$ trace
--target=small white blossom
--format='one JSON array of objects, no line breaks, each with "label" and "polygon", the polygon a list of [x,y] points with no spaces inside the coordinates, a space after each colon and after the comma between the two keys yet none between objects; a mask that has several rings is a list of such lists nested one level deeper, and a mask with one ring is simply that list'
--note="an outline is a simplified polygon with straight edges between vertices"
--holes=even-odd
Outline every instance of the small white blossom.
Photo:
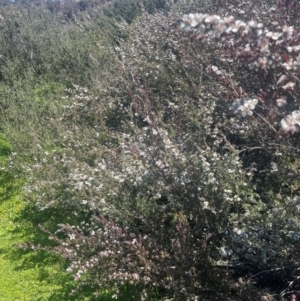
[{"label": "small white blossom", "polygon": [[76,238],[75,234],[68,234],[68,235],[70,239],[70,240],[74,240]]}]

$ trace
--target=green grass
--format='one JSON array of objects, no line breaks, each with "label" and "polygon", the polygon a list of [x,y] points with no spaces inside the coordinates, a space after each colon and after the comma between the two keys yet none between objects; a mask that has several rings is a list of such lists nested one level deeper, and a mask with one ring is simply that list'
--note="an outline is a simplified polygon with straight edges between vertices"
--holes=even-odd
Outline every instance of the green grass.
[{"label": "green grass", "polygon": [[[44,251],[25,251],[15,246],[17,244],[25,243],[29,241],[39,242],[46,241],[46,235],[40,232],[36,225],[30,221],[30,218],[23,219],[26,207],[21,195],[22,182],[4,170],[0,170],[0,300],[3,301],[41,301],[46,300],[53,301],[76,300],[69,297],[69,292],[73,289],[75,285],[70,276],[65,273],[62,261],[58,258]],[[2,134],[0,134],[0,165],[5,166],[7,156],[10,152],[10,145]]]},{"label": "green grass", "polygon": [[23,243],[34,239],[34,231],[29,231],[32,226],[27,220],[23,223],[16,223],[17,218],[24,208],[24,203],[18,192],[20,192],[20,184],[13,183],[14,179],[4,172],[0,176],[0,272],[0,301],[13,301],[20,300],[24,301],[45,300],[69,300],[67,299],[61,299],[66,297],[66,287],[63,286],[67,280],[67,276],[63,274],[61,263],[57,259],[43,251],[24,251],[14,246],[17,243]]}]

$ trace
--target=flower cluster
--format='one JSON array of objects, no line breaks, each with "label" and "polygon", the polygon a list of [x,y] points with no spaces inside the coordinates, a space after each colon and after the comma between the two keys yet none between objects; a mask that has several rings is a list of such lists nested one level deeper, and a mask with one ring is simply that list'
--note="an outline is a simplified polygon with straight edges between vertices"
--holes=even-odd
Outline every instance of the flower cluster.
[{"label": "flower cluster", "polygon": [[[272,121],[269,127],[274,131],[279,123],[283,132],[290,134],[296,134],[299,130],[297,110],[289,114],[286,112],[280,112],[287,115],[284,119],[279,119],[280,115],[278,111],[271,109],[274,104],[279,108],[285,107],[288,103],[287,101],[288,97],[295,97],[298,93],[298,87],[295,81],[299,69],[300,51],[299,40],[296,34],[294,27],[283,23],[281,27],[278,22],[274,22],[274,30],[268,30],[264,23],[252,20],[246,21],[237,20],[232,16],[222,17],[217,15],[201,14],[190,14],[182,17],[181,27],[187,31],[194,31],[200,39],[208,41],[211,45],[215,43],[217,45],[218,41],[222,41],[222,48],[220,50],[221,59],[225,57],[227,62],[229,62],[228,58],[238,58],[239,62],[247,65],[249,72],[249,80],[246,84],[252,81],[251,77],[258,78],[257,74],[263,69],[266,74],[273,73],[279,73],[278,79],[275,84],[269,77],[269,85],[265,87],[261,86],[260,90],[251,101],[247,97],[247,88],[237,84],[232,76],[228,76],[224,70],[219,70],[216,66],[208,67],[207,71],[211,74],[214,73],[217,80],[222,87],[228,90],[227,94],[221,94],[229,99],[234,96],[236,100],[229,108],[236,114],[238,113],[244,117],[252,116],[259,99],[266,114],[265,118]],[[248,88],[255,88],[251,84]],[[268,93],[263,91],[268,89]],[[258,81],[257,85],[261,85]]]},{"label": "flower cluster", "polygon": [[295,110],[297,111],[294,111],[283,119],[281,121],[281,127],[284,132],[287,132],[293,134],[300,131],[300,110]]},{"label": "flower cluster", "polygon": [[187,31],[191,30],[192,28],[196,28],[198,33],[201,37],[206,34],[210,34],[217,38],[221,38],[223,35],[234,34],[238,33],[241,30],[244,34],[248,34],[250,29],[258,30],[257,34],[260,35],[262,32],[263,24],[252,21],[248,23],[239,20],[235,20],[234,16],[229,16],[222,19],[220,16],[216,15],[202,14],[197,13],[195,14],[189,14],[182,17],[181,28]]},{"label": "flower cluster", "polygon": [[[218,15],[198,14],[190,14],[183,16],[181,26],[184,30],[189,31],[195,28],[199,38],[209,39],[214,38],[221,40],[224,44],[224,49],[227,47],[231,49],[235,48],[235,55],[240,58],[249,60],[249,69],[275,69],[280,65],[288,71],[292,70],[295,71],[299,69],[300,51],[300,45],[294,45],[294,27],[285,25],[277,32],[267,30],[262,23],[252,20],[248,22],[237,20],[232,16],[222,18]],[[286,52],[283,56],[279,54],[279,50]],[[243,40],[243,46],[239,46]]]},{"label": "flower cluster", "polygon": [[253,111],[255,108],[258,102],[258,100],[254,98],[252,99],[239,99],[235,100],[231,106],[230,105],[230,110],[232,110],[234,114],[240,114],[244,117],[251,116],[253,115]]}]

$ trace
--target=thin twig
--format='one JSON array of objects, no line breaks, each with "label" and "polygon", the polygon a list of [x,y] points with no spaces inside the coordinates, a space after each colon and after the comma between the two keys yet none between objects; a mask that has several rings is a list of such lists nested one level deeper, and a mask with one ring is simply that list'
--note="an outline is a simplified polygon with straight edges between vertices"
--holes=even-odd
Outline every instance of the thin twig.
[{"label": "thin twig", "polygon": [[273,129],[275,133],[277,133],[276,129],[264,118],[259,114],[257,112],[253,112],[257,115],[263,120]]},{"label": "thin twig", "polygon": [[253,278],[258,276],[259,275],[260,275],[264,273],[272,272],[282,270],[286,268],[289,268],[287,267],[282,267],[280,268],[276,268],[268,270],[265,270],[260,272],[256,274],[251,276],[252,277],[249,277],[247,281],[248,281]]}]

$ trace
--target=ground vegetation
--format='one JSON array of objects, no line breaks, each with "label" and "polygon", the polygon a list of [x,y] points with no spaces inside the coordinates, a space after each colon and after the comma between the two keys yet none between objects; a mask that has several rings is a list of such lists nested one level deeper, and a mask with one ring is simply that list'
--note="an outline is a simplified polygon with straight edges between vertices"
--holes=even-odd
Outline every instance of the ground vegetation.
[{"label": "ground vegetation", "polygon": [[82,296],[101,300],[105,291],[117,299],[125,295],[132,300],[210,300],[231,298],[235,300],[280,300],[299,290],[299,135],[300,131],[299,90],[299,4],[295,1],[149,1],[128,1],[31,2],[6,4],[0,19],[2,47],[0,53],[3,67],[0,72],[1,106],[3,114],[1,129],[10,141],[13,148],[3,168],[26,179],[22,190],[28,215],[49,239],[46,244],[26,243],[18,245],[24,249],[34,248],[61,256],[76,284],[70,296]]}]

